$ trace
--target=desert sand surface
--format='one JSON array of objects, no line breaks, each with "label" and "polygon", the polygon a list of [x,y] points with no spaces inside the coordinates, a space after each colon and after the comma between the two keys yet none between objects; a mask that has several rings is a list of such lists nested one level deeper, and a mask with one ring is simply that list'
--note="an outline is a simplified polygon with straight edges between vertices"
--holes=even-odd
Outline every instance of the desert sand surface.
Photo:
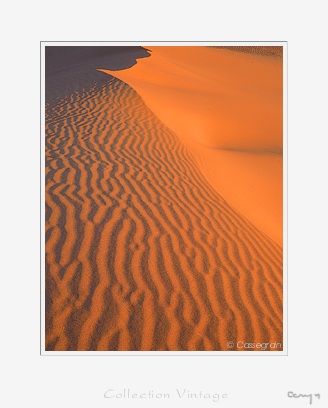
[{"label": "desert sand surface", "polygon": [[46,153],[46,252],[45,256],[46,304],[46,351],[254,351],[237,348],[237,341],[251,343],[278,342],[282,345],[283,295],[281,230],[282,226],[282,76],[281,55],[204,47],[128,47],[120,49],[100,47],[46,47]]},{"label": "desert sand surface", "polygon": [[282,98],[282,47],[208,47],[178,46],[162,47],[147,47],[152,57],[140,61],[133,68],[117,72],[105,71],[114,75],[130,85],[137,91],[151,110],[197,155],[200,168],[209,182],[234,207],[277,243],[282,246],[282,143],[282,115],[283,111]]}]

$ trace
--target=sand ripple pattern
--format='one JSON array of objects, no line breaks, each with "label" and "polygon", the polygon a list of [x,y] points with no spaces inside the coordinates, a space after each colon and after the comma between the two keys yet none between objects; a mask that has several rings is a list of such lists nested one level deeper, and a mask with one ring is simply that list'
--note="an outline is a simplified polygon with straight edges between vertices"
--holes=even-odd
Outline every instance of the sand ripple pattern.
[{"label": "sand ripple pattern", "polygon": [[95,86],[87,92],[75,94],[46,109],[46,350],[65,351],[81,350],[116,351],[180,351],[227,350],[227,341],[267,342],[282,341],[282,250],[230,207],[204,179],[191,152],[151,112],[132,88],[115,78],[109,78],[107,82]]}]

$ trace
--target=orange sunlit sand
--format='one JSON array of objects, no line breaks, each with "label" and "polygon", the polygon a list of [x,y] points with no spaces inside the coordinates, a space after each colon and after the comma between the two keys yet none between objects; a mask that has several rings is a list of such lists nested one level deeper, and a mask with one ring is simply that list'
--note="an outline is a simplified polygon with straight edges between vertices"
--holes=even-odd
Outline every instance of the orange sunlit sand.
[{"label": "orange sunlit sand", "polygon": [[200,167],[207,179],[219,193],[223,197],[277,243],[282,244],[282,70],[282,61],[275,57],[267,58],[249,53],[233,52],[226,48],[192,47],[157,47],[147,48],[152,51],[151,58],[138,61],[137,65],[127,70],[116,72],[104,71],[112,74],[132,86],[144,100],[147,105],[198,157]]},{"label": "orange sunlit sand", "polygon": [[[64,97],[56,97],[46,105],[46,207],[46,350],[194,351],[229,350],[228,342],[282,342],[282,155],[283,151],[282,124],[282,56],[280,47],[251,47],[239,50],[228,47],[158,46],[146,48],[129,68],[111,69],[98,59],[90,72],[72,63],[70,69],[88,80],[95,70],[99,75],[95,84],[87,89],[74,89]],[[60,71],[54,66],[54,75]]]}]

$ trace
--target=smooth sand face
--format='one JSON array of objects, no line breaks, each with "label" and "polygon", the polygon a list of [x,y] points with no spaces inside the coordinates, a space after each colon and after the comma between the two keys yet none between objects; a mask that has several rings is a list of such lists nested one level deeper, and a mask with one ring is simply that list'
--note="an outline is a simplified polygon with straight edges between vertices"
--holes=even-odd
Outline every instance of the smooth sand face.
[{"label": "smooth sand face", "polygon": [[151,57],[138,61],[134,67],[123,71],[115,71],[101,70],[119,78],[130,85],[140,94],[147,105],[196,155],[204,175],[221,196],[262,231],[282,246],[282,106],[282,61],[279,55],[271,57],[251,53],[235,52],[225,48],[195,47],[172,47],[150,47]]},{"label": "smooth sand face", "polygon": [[[279,154],[264,153],[265,143],[258,134],[250,140],[243,139],[243,149],[223,151],[223,143],[237,146],[238,139],[225,140],[216,136],[214,130],[220,123],[211,104],[229,98],[228,85],[221,97],[215,84],[218,68],[209,63],[223,55],[243,61],[245,56],[228,50],[173,48],[152,48],[153,56],[139,61],[135,67],[112,74],[131,76],[129,80],[138,91],[116,78],[96,72],[92,77],[92,59],[81,65],[74,78],[69,71],[69,79],[77,81],[71,94],[46,105],[45,123],[46,141],[46,350],[165,351],[184,351],[237,350],[236,341],[259,342],[282,342],[282,249],[259,228],[260,219],[264,226],[275,223],[271,214],[270,223],[265,218],[269,212],[263,203],[266,198],[269,207],[276,199],[274,188],[281,193],[277,176],[281,170]],[[86,75],[89,79],[90,89],[80,88]],[[258,224],[249,221],[252,215],[258,215]],[[255,145],[261,145],[262,152],[253,152]],[[271,134],[270,145],[279,144]],[[228,341],[233,341],[235,345],[229,350]],[[207,102],[210,113],[203,107]],[[248,208],[250,216],[243,214]],[[50,83],[55,86],[56,77]],[[197,101],[197,93],[203,102]]]}]

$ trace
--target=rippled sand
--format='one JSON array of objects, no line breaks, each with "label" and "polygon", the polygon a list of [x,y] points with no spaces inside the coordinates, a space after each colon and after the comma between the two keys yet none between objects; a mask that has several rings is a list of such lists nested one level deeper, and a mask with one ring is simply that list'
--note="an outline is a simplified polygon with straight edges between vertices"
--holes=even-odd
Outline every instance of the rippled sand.
[{"label": "rippled sand", "polygon": [[[138,61],[137,65],[122,71],[109,71],[103,66],[95,65],[95,82],[86,89],[76,88],[63,97],[57,96],[46,105],[46,350],[138,350],[177,351],[228,350],[227,341],[268,342],[282,342],[282,249],[279,234],[281,211],[282,172],[279,122],[266,143],[259,131],[252,140],[245,138],[243,148],[234,153],[206,143],[201,147],[200,141],[213,141],[213,121],[201,120],[196,96],[214,106],[208,115],[215,115],[214,98],[224,99],[228,86],[220,96],[213,66],[208,75],[195,74],[192,60],[182,51],[178,57],[191,67],[188,71],[164,46],[157,55],[154,47],[150,57]],[[269,209],[260,207],[260,217],[248,217],[254,196],[244,197],[243,192],[252,178],[259,201],[271,187],[279,193]],[[246,54],[227,50],[205,49],[216,63],[216,52],[241,56]],[[184,83],[172,77],[174,69],[184,70]],[[194,79],[191,98],[189,77],[193,75]],[[275,148],[274,152],[263,151],[267,145]],[[193,133],[188,132],[186,111]],[[204,127],[204,122],[212,125],[209,133]],[[176,68],[167,69],[173,58]],[[264,62],[277,68],[277,61]],[[189,100],[188,110],[181,103]],[[255,142],[259,151],[252,151]],[[167,108],[171,97],[171,112]],[[108,75],[96,69],[107,70]]]}]

